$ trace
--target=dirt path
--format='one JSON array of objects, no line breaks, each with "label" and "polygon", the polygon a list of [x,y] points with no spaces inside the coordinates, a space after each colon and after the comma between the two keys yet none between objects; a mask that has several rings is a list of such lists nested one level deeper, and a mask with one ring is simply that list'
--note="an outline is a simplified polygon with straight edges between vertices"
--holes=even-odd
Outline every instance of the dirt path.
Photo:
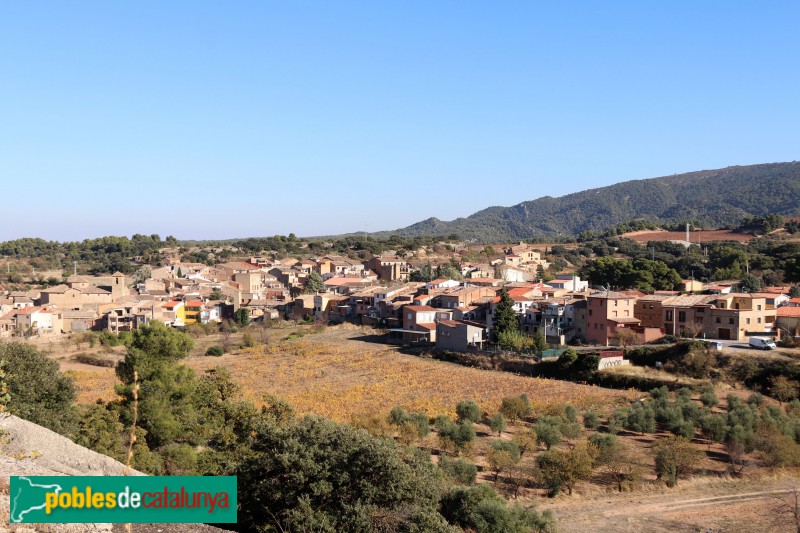
[{"label": "dirt path", "polygon": [[612,493],[586,498],[560,498],[550,506],[542,503],[541,508],[551,507],[555,513],[560,533],[581,532],[591,530],[595,532],[612,531],[616,533],[645,531],[662,532],[759,532],[768,531],[773,532],[796,531],[789,521],[776,512],[779,502],[777,498],[787,495],[792,487],[792,480],[786,479],[778,481],[763,482],[745,481],[729,481],[705,484],[700,483],[674,489],[664,489],[652,492]]}]

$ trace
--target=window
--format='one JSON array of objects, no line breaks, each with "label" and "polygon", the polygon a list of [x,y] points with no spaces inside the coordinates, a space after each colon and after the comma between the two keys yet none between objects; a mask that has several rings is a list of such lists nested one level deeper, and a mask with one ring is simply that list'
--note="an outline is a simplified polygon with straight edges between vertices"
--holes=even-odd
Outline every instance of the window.
[{"label": "window", "polygon": [[749,318],[746,319],[746,324],[750,325],[749,324],[751,323],[751,319]]},{"label": "window", "polygon": [[716,317],[716,323],[719,324],[721,323],[721,319],[720,317]]},{"label": "window", "polygon": [[679,311],[678,318],[679,322],[685,322],[686,320],[686,312],[684,311]]},{"label": "window", "polygon": [[615,309],[615,311],[613,311],[613,317],[615,317],[615,319],[618,315],[618,313]]},{"label": "window", "polygon": [[[760,317],[757,319],[757,323],[760,323],[758,324],[762,323],[762,319]],[[748,320],[749,322],[749,319]]]},{"label": "window", "polygon": [[762,305],[760,304],[757,305],[757,310],[760,311],[762,310]]},{"label": "window", "polygon": [[728,322],[730,324],[734,324],[734,319],[733,317],[729,317]]},{"label": "window", "polygon": [[673,312],[672,310],[668,310],[666,313],[666,321],[672,321],[673,319]]}]

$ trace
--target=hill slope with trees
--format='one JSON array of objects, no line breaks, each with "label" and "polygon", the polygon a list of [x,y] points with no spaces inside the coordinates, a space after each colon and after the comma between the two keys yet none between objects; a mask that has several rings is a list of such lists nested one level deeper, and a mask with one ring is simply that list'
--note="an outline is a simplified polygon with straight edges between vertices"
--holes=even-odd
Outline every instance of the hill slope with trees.
[{"label": "hill slope with trees", "polygon": [[642,219],[663,223],[694,222],[711,227],[734,226],[746,217],[765,216],[772,213],[788,216],[800,216],[800,162],[787,162],[722,168],[656,178],[629,181],[554,198],[548,196],[509,207],[493,206],[467,217],[448,221],[431,218],[401,229],[374,234],[378,238],[393,235],[408,237],[455,234],[464,239],[474,239],[481,242],[497,242],[545,236],[576,235],[582,232],[603,230],[631,220]]}]

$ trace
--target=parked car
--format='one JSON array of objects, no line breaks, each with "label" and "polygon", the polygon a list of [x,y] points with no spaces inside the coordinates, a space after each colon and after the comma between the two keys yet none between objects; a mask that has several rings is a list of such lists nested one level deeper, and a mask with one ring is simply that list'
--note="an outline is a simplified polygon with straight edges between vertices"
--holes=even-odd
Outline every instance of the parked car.
[{"label": "parked car", "polygon": [[758,349],[767,350],[772,350],[776,349],[776,345],[772,338],[758,337],[749,337],[749,345],[754,348]]}]

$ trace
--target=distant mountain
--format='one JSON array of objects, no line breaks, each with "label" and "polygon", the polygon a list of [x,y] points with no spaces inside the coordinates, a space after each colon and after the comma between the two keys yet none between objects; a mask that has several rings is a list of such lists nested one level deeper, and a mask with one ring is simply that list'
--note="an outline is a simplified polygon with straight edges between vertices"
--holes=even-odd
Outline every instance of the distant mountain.
[{"label": "distant mountain", "polygon": [[408,237],[457,234],[460,238],[489,243],[556,235],[576,235],[583,231],[606,230],[626,221],[642,219],[665,223],[696,220],[711,228],[736,224],[744,217],[761,216],[773,213],[800,217],[800,162],[790,162],[730,167],[655,178],[629,181],[555,198],[548,196],[509,207],[493,206],[466,217],[448,221],[431,218],[398,230],[373,233],[380,238],[396,235]]}]

